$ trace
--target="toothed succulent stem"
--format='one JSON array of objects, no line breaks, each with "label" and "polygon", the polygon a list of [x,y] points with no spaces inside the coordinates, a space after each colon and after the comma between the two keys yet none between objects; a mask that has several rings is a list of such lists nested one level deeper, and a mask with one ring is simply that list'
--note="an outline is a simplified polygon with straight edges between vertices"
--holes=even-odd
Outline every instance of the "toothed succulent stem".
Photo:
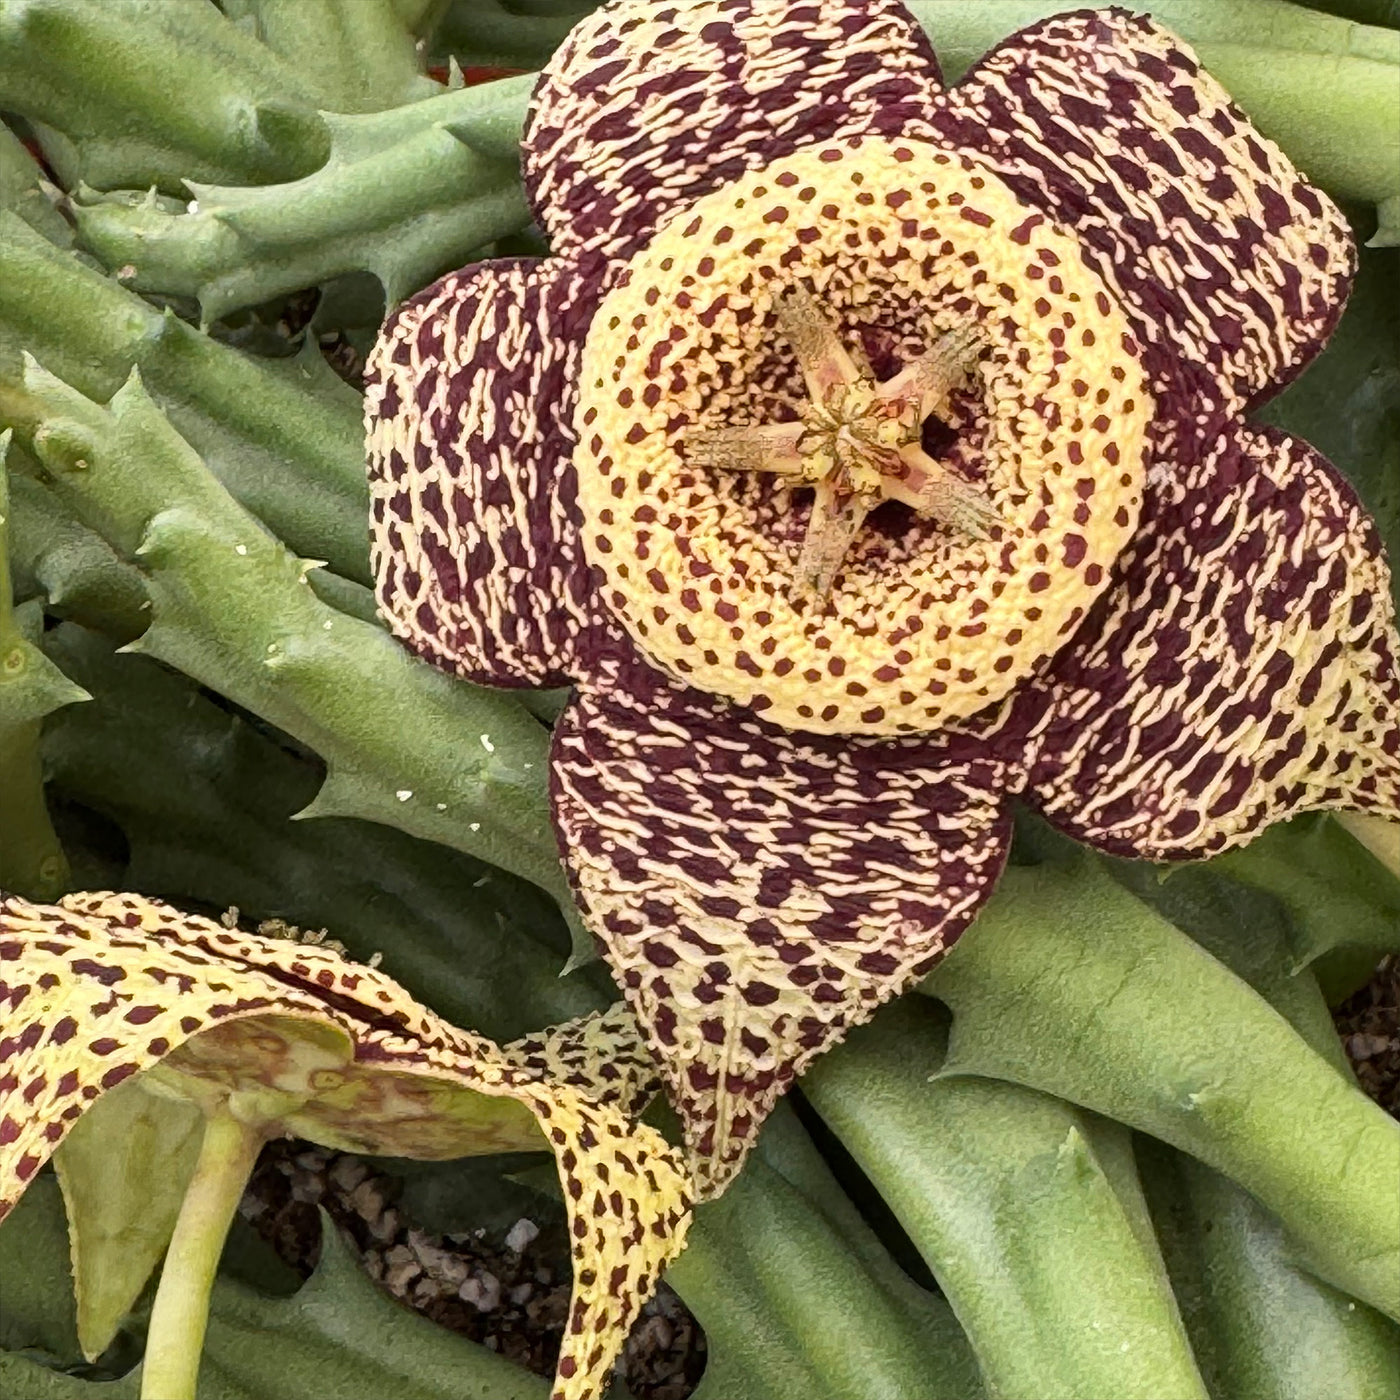
[{"label": "toothed succulent stem", "polygon": [[1108,1393],[1136,1400],[1204,1400],[1206,1391],[1195,1367],[1142,1201],[1125,1131],[1065,1104],[1006,1083],[938,1075],[946,1044],[946,1022],[928,1006],[907,1002],[895,1005],[808,1071],[802,1083],[812,1104],[855,1157],[911,1237],[965,1326],[992,1395],[1095,1395]]},{"label": "toothed succulent stem", "polygon": [[70,868],[46,808],[40,747],[42,717],[63,705],[86,697],[33,645],[43,626],[39,605],[15,611],[8,543],[10,507],[6,457],[11,434],[0,432],[0,796],[0,890],[11,890],[36,899],[53,899],[66,888]]},{"label": "toothed succulent stem", "polygon": [[266,1134],[260,1126],[244,1124],[223,1108],[209,1115],[194,1173],[189,1183],[165,1259],[151,1315],[142,1374],[141,1400],[194,1400],[213,1282],[224,1242]]},{"label": "toothed succulent stem", "polygon": [[192,186],[197,201],[176,208],[136,193],[109,197],[74,209],[82,241],[133,289],[195,297],[206,321],[358,270],[376,275],[391,306],[467,258],[471,250],[527,227],[530,217],[518,176],[519,103],[534,81],[528,78],[447,93],[382,114],[326,118],[331,137],[330,157],[318,171],[294,183],[259,187]]},{"label": "toothed succulent stem", "polygon": [[32,429],[33,410],[18,396],[20,353],[25,350],[87,397],[105,402],[137,366],[147,389],[238,501],[302,554],[327,561],[336,572],[361,582],[369,581],[366,492],[360,396],[336,377],[313,346],[291,361],[260,361],[208,338],[169,313],[162,314],[140,298],[48,242],[12,214],[0,213],[0,420],[13,425],[22,441]]},{"label": "toothed succulent stem", "polygon": [[104,409],[29,361],[24,387],[44,413],[33,440],[61,498],[114,548],[144,571],[151,602],[151,626],[136,646],[274,723],[318,752],[328,763],[329,778],[306,815],[364,817],[475,854],[539,884],[572,910],[549,821],[546,795],[548,732],[513,698],[452,680],[410,656],[383,628],[346,615],[320,601],[306,581],[315,565],[297,558],[235,502],[166,419],[134,374]]}]

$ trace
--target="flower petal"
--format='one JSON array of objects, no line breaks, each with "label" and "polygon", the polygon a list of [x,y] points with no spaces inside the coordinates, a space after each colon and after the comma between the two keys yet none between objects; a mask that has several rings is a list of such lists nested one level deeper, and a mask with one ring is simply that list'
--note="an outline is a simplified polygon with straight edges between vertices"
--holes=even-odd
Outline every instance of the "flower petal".
[{"label": "flower petal", "polygon": [[666,5],[653,0],[615,0],[580,22],[543,71],[524,139],[524,172],[536,213],[560,255],[592,250],[617,259],[630,256],[669,214],[707,192],[807,143],[849,132],[896,135],[921,114],[940,87],[937,64],[926,37],[898,0],[833,0],[793,4],[785,0],[704,0]]},{"label": "flower petal", "polygon": [[637,1020],[623,1001],[605,1011],[590,1014],[505,1045],[502,1053],[541,1076],[578,1087],[599,1103],[615,1103],[627,1117],[638,1117],[661,1088],[657,1063],[645,1044]]},{"label": "flower petal", "polygon": [[1400,646],[1379,537],[1345,480],[1313,448],[1276,430],[1239,427],[1181,482],[1150,492],[1138,540],[1120,560],[1117,579],[1044,680],[1016,702],[1031,727],[1031,796],[1052,820],[1080,839],[1112,853],[1154,860],[1201,856],[1241,843],[1256,829],[1291,812],[1339,806],[1400,815]]},{"label": "flower petal", "polygon": [[1055,16],[1014,36],[981,62],[929,118],[944,137],[990,156],[1020,197],[1079,234],[1088,259],[1132,314],[1146,347],[1161,411],[1187,422],[1204,413],[1219,431],[1224,414],[1289,381],[1324,344],[1341,313],[1355,265],[1353,241],[1344,218],[1326,196],[1306,183],[1279,148],[1256,131],[1182,40],[1148,19],[1118,9]]},{"label": "flower petal", "polygon": [[[278,1062],[292,1024],[325,1029],[311,1081],[317,1095],[288,1121],[373,1145],[423,1125],[425,1155],[454,1156],[491,1147],[472,1101],[526,1109],[555,1153],[567,1205],[575,1275],[573,1300],[559,1365],[554,1400],[588,1400],[601,1394],[626,1333],[667,1261],[680,1250],[688,1222],[690,1187],[674,1153],[655,1131],[479,1037],[446,1024],[381,973],[348,963],[327,949],[259,940],[136,895],[74,895],[56,908],[0,899],[0,995],[9,1005],[0,1045],[0,1219],[88,1105],[106,1090],[156,1063],[217,1091],[238,1087],[249,1049]],[[583,1038],[595,1044],[609,1033],[605,1022]],[[484,1130],[512,1124],[487,1115]],[[277,1085],[290,1098],[290,1078]]]},{"label": "flower petal", "polygon": [[577,346],[602,294],[596,279],[563,262],[518,261],[478,264],[446,277],[400,307],[384,326],[368,365],[366,420],[372,514],[372,554],[380,604],[398,637],[425,659],[468,679],[488,684],[550,686],[570,679],[580,638],[588,629],[589,572],[578,543],[573,468]]},{"label": "flower petal", "polygon": [[970,920],[1000,871],[1010,829],[997,793],[1007,775],[976,741],[842,740],[794,734],[763,723],[725,701],[671,683],[638,663],[607,693],[584,687],[558,722],[553,767],[556,820],[581,906],[659,1057],[675,1104],[683,1119],[701,1192],[715,1195],[735,1173],[765,1116],[802,1066],[934,964]]}]

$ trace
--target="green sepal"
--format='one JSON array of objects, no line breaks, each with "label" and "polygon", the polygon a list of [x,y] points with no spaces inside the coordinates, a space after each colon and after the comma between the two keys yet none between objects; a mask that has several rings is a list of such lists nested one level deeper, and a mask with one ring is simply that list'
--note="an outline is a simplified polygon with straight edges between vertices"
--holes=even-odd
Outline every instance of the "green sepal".
[{"label": "green sepal", "polygon": [[295,68],[203,0],[13,0],[0,9],[0,107],[28,118],[66,187],[81,181],[98,188],[162,186],[175,194],[183,178],[238,182],[295,179],[322,162],[329,138],[314,108],[320,106],[312,73]]},{"label": "green sepal", "polygon": [[51,427],[65,439],[86,434],[91,458],[86,468],[54,474],[54,487],[84,521],[146,573],[152,624],[132,647],[163,660],[294,735],[324,758],[329,769],[325,795],[307,814],[360,815],[481,857],[540,884],[568,908],[571,902],[548,816],[548,732],[509,695],[459,683],[413,657],[381,628],[344,615],[320,601],[305,580],[313,565],[299,559],[236,503],[162,414],[134,374],[103,410],[30,361],[23,387],[41,417],[35,435]]},{"label": "green sepal", "polygon": [[802,1079],[803,1092],[855,1158],[919,1249],[967,1333],[991,1394],[1058,1400],[1110,1395],[1128,1400],[1206,1400],[1151,1231],[1124,1130],[1064,1103],[1007,1083],[938,1076],[946,1043],[946,1018],[927,1005],[907,1000],[894,1004],[813,1066]]},{"label": "green sepal", "polygon": [[168,1245],[199,1150],[203,1129],[202,1114],[192,1103],[150,1092],[140,1077],[126,1081],[98,1098],[73,1126],[53,1157],[66,1211],[81,1351],[90,1363],[108,1349]]},{"label": "green sepal", "polygon": [[[519,182],[518,149],[523,88],[518,82],[447,93],[391,111],[363,116],[324,116],[331,139],[329,158],[318,171],[295,183],[257,188],[188,183],[196,201],[178,212],[133,192],[74,207],[83,243],[112,270],[128,269],[125,282],[136,290],[197,297],[206,323],[292,291],[361,271],[377,277],[391,306],[467,259],[472,249],[526,227],[530,217]],[[454,137],[458,128],[479,134],[469,147]]]},{"label": "green sepal", "polygon": [[345,577],[368,582],[368,490],[365,476],[361,397],[326,366],[314,346],[291,360],[259,360],[216,342],[169,313],[162,314],[130,291],[44,240],[14,215],[0,211],[0,421],[12,424],[23,442],[37,425],[37,408],[26,400],[22,385],[22,355],[26,352],[89,399],[106,402],[137,366],[150,393],[236,498],[304,556],[325,560]]},{"label": "green sepal", "polygon": [[1296,973],[1335,948],[1352,947],[1366,950],[1375,961],[1386,952],[1400,952],[1400,882],[1373,856],[1325,813],[1312,813],[1269,828],[1247,846],[1211,861],[1211,869],[1273,896],[1286,909],[1289,970]]},{"label": "green sepal", "polygon": [[1392,1189],[1400,1169],[1400,1126],[1312,1048],[1262,997],[1188,937],[1123,888],[1088,854],[1074,866],[1011,867],[974,924],[920,989],[949,1003],[955,1016],[946,1073],[1000,1078],[1067,1099],[1169,1142],[1235,1179],[1281,1219],[1307,1268],[1391,1316],[1400,1315],[1400,1198]]}]

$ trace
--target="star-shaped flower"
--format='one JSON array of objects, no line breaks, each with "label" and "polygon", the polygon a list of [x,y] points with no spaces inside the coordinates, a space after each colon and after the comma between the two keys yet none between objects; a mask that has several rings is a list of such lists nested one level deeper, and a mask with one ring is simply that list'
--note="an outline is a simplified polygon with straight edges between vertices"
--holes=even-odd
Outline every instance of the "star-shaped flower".
[{"label": "star-shaped flower", "polygon": [[895,0],[614,1],[580,24],[541,77],[525,141],[525,177],[556,256],[471,266],[426,290],[391,316],[371,361],[368,415],[378,596],[399,637],[433,663],[482,684],[577,686],[553,743],[554,818],[580,905],[664,1065],[704,1189],[721,1188],[799,1067],[939,960],[987,897],[1006,856],[1013,796],[1099,849],[1156,860],[1207,856],[1289,812],[1334,805],[1394,815],[1400,807],[1400,682],[1387,574],[1376,532],[1343,478],[1304,442],[1244,423],[1244,411],[1298,373],[1337,324],[1355,262],[1342,216],[1234,107],[1181,41],[1149,20],[1114,10],[1059,16],[1015,35],[948,91],[924,35]]},{"label": "star-shaped flower", "polygon": [[[247,1167],[261,1142],[288,1133],[343,1150],[433,1159],[550,1147],[557,1159],[573,1242],[574,1294],[559,1364],[555,1400],[587,1400],[602,1393],[627,1331],[666,1263],[682,1248],[691,1190],[678,1156],[656,1132],[632,1120],[654,1093],[654,1067],[626,1012],[596,1015],[504,1047],[443,1021],[387,977],[325,948],[253,937],[135,895],[83,894],[49,907],[0,896],[0,1220],[73,1125],[104,1093],[138,1074],[205,1111],[207,1145],[216,1132],[241,1138]],[[157,1294],[151,1337],[161,1331],[162,1294]],[[154,1366],[171,1362],[148,1351],[146,1389]]]}]

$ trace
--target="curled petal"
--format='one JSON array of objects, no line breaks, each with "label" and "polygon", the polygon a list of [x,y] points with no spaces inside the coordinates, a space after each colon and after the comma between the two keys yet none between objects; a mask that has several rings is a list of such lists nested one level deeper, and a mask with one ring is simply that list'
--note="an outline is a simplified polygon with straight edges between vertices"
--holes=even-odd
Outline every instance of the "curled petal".
[{"label": "curled petal", "polygon": [[896,135],[920,115],[940,88],[936,60],[925,36],[898,0],[835,0],[793,5],[784,0],[689,0],[669,6],[650,0],[614,0],[578,23],[542,74],[524,139],[524,171],[534,206],[557,254],[569,255],[588,250],[623,259],[647,241],[662,219],[702,195],[803,145],[848,132]]},{"label": "curled petal", "polygon": [[1342,311],[1356,262],[1347,222],[1327,197],[1307,183],[1276,145],[1259,134],[1181,40],[1145,17],[1117,9],[1055,16],[1010,38],[976,67],[929,119],[943,137],[989,156],[1018,195],[1084,240],[1085,255],[1130,312],[1147,349],[1160,409],[1187,422],[1204,413],[1219,427],[1222,415],[1289,381],[1325,343]]},{"label": "curled petal", "polygon": [[657,1063],[645,1043],[635,1017],[625,1003],[620,1002],[603,1012],[594,1013],[507,1044],[502,1053],[543,1077],[580,1088],[599,1103],[615,1103],[627,1117],[638,1117],[661,1087]]},{"label": "curled petal", "polygon": [[385,325],[369,362],[366,398],[367,446],[372,506],[372,556],[379,601],[397,636],[426,660],[468,679],[490,684],[545,686],[567,683],[577,662],[580,640],[588,632],[591,589],[577,534],[573,453],[578,343],[602,293],[597,277],[563,262],[521,261],[478,264],[445,278],[400,307]]},{"label": "curled petal", "polygon": [[1015,703],[1030,720],[1031,796],[1055,822],[1080,839],[1116,854],[1152,859],[1204,856],[1240,843],[1262,825],[1298,811],[1340,806],[1400,816],[1400,652],[1387,570],[1374,526],[1339,473],[1312,448],[1275,430],[1240,427],[1182,480],[1150,494],[1139,538],[1120,562],[1117,580],[1045,678]]},{"label": "curled petal", "polygon": [[[201,1102],[239,1095],[240,1113],[269,1114],[269,1131],[294,1131],[331,1145],[442,1158],[548,1143],[556,1155],[568,1210],[575,1275],[574,1297],[559,1366],[554,1400],[587,1400],[601,1394],[628,1328],[685,1235],[689,1185],[665,1141],[618,1110],[486,1040],[445,1023],[386,977],[324,949],[255,939],[136,895],[74,896],[54,908],[0,899],[0,994],[8,1004],[0,1055],[0,1218],[92,1101],[134,1074],[153,1068]],[[581,1038],[596,1048],[610,1034],[602,1023]],[[555,1057],[572,1058],[565,1036],[554,1038]]]},{"label": "curled petal", "polygon": [[800,1068],[937,961],[970,920],[1000,871],[1009,833],[999,793],[1008,772],[973,741],[839,740],[792,734],[756,720],[722,700],[667,682],[638,664],[609,691],[581,690],[556,727],[554,771],[556,821],[580,902],[657,1054],[684,1127],[701,1191],[715,1195],[734,1174],[769,1110]]}]

